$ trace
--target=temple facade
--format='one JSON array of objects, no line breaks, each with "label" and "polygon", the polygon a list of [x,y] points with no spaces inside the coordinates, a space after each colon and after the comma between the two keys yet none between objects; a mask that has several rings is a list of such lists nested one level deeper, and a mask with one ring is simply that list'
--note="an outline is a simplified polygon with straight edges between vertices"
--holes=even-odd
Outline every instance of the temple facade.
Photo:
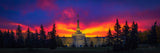
[{"label": "temple facade", "polygon": [[90,47],[91,42],[93,42],[93,46],[96,47],[101,47],[99,46],[105,44],[106,40],[106,38],[104,37],[97,37],[99,36],[95,37],[85,37],[85,34],[82,33],[79,26],[79,19],[77,19],[77,26],[76,31],[73,35],[72,33],[72,37],[60,37],[62,40],[63,44],[67,47],[74,47],[72,46],[77,47],[84,47],[85,43],[85,39],[86,39],[88,47]]},{"label": "temple facade", "polygon": [[80,31],[79,23],[79,19],[77,19],[77,29],[75,33],[73,35],[72,33],[73,42],[73,46],[78,47],[83,47],[84,45],[85,34],[81,34],[83,33]]}]

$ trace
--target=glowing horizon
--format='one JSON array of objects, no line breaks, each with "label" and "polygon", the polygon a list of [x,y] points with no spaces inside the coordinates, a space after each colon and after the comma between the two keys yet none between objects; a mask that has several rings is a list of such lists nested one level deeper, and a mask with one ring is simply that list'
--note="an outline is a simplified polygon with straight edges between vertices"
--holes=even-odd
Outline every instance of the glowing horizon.
[{"label": "glowing horizon", "polygon": [[[81,26],[79,27],[84,29],[81,29],[81,32],[85,34],[87,38],[88,37],[98,37],[96,36],[100,37],[104,37],[108,35],[107,34],[109,29],[109,27],[112,32],[112,34],[116,32],[114,32],[114,27],[115,23],[110,23],[112,22],[108,23],[107,22],[105,23],[100,24],[102,25],[93,26],[84,28],[84,27],[81,25],[85,25],[81,23],[80,25]],[[55,23],[57,23],[56,26],[57,35],[59,35],[61,37],[72,37],[72,34],[76,32],[76,26],[77,28],[76,24],[71,23],[67,24],[62,23],[58,22]],[[29,27],[31,32],[35,33],[35,30],[37,30],[39,34],[40,28],[40,26],[36,26],[32,27],[17,23],[10,23],[11,26],[14,26],[12,25],[16,26],[20,25],[22,29],[22,33],[23,33],[27,32],[27,28]],[[49,33],[52,29],[52,24],[51,26],[45,27],[44,28],[46,34],[46,36],[48,31]],[[142,29],[140,27],[138,31],[144,31],[149,29]],[[2,31],[5,32],[3,31],[8,31],[8,29],[6,29],[1,28]],[[16,30],[17,28],[13,29],[9,29],[10,30],[14,30],[12,31],[16,33]],[[122,29],[125,23],[121,23],[123,24],[120,24],[122,28],[120,29]],[[127,24],[129,25],[130,28],[132,24],[132,23]]]}]

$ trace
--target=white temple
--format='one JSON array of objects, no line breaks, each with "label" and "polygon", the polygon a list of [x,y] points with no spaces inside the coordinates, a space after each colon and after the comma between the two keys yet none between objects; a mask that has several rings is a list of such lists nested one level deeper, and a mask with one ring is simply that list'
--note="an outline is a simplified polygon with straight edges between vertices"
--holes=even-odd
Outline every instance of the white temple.
[{"label": "white temple", "polygon": [[73,43],[75,46],[76,47],[83,47],[84,45],[85,34],[81,34],[83,33],[80,31],[79,23],[79,19],[77,19],[77,29],[75,33],[73,35],[72,33]]}]

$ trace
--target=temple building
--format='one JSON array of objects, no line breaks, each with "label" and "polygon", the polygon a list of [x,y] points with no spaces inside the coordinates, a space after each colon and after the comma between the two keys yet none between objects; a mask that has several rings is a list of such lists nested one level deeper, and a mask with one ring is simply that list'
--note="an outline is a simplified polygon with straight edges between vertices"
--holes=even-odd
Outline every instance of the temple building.
[{"label": "temple building", "polygon": [[73,41],[73,45],[76,47],[83,47],[84,45],[85,34],[81,34],[83,33],[80,31],[79,23],[79,19],[77,19],[77,29],[75,33],[73,34],[72,35]]},{"label": "temple building", "polygon": [[79,19],[77,19],[77,26],[76,31],[73,35],[72,33],[72,37],[60,37],[62,40],[63,44],[67,47],[74,47],[72,46],[77,47],[84,47],[85,43],[85,39],[86,39],[88,47],[90,47],[91,42],[93,42],[93,46],[95,47],[99,47],[104,44],[105,44],[106,40],[106,38],[104,37],[97,37],[99,36],[95,37],[85,37],[85,34],[82,33],[79,26]]}]

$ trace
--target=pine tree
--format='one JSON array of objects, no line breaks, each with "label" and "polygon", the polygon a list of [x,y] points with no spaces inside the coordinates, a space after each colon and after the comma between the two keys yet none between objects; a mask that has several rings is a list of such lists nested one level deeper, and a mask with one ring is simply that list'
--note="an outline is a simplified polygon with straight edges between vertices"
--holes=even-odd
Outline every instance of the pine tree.
[{"label": "pine tree", "polygon": [[29,29],[29,28],[28,26],[27,35],[26,42],[26,46],[27,48],[31,48],[31,44],[32,46],[31,41],[32,41],[31,38],[31,33]]},{"label": "pine tree", "polygon": [[108,46],[112,46],[112,35],[110,29],[110,27],[108,33],[107,39],[108,37],[107,42],[108,40],[107,44]]},{"label": "pine tree", "polygon": [[24,47],[24,37],[23,39],[21,28],[19,24],[18,27],[16,31],[16,35],[18,36],[17,43],[17,47],[22,47],[20,48]]},{"label": "pine tree", "polygon": [[55,38],[56,36],[56,28],[54,23],[53,28],[51,32],[51,36],[50,43],[50,48],[53,49],[57,48],[57,43]]},{"label": "pine tree", "polygon": [[127,20],[125,26],[124,24],[123,33],[124,31],[124,36],[129,37],[127,36],[129,33],[129,27],[127,23]]},{"label": "pine tree", "polygon": [[118,36],[120,36],[121,30],[120,31],[121,28],[117,18],[116,20],[116,23],[114,27],[116,34],[117,42],[118,40]]},{"label": "pine tree", "polygon": [[155,22],[151,29],[150,33],[151,33],[148,37],[149,44],[152,46],[156,46],[157,44],[157,33],[156,32],[157,22]]},{"label": "pine tree", "polygon": [[5,38],[6,42],[6,47],[9,48],[11,47],[11,43],[10,40],[11,42],[10,37],[10,35],[9,28],[6,36],[6,40]]},{"label": "pine tree", "polygon": [[120,25],[118,21],[118,20],[117,18],[116,23],[114,27],[116,34],[116,38],[115,36],[116,40],[115,43],[113,47],[113,50],[116,51],[120,51],[121,49],[121,45],[122,47],[121,42],[119,39],[120,33],[121,35],[121,30],[119,29],[121,29]]},{"label": "pine tree", "polygon": [[129,41],[130,43],[129,39],[129,35],[128,37],[129,31],[129,27],[127,23],[127,20],[125,26],[124,24],[123,33],[125,34],[123,34],[125,38],[124,41],[125,39],[124,49],[127,50],[128,50],[129,46]]},{"label": "pine tree", "polygon": [[33,40],[34,45],[33,43],[34,47],[39,48],[40,46],[40,40],[39,39],[37,29],[35,32],[35,36]]},{"label": "pine tree", "polygon": [[16,43],[16,40],[15,39],[13,30],[11,30],[11,34],[10,41],[11,39],[10,43],[11,41],[11,47],[14,48]]},{"label": "pine tree", "polygon": [[42,23],[41,25],[40,29],[41,27],[40,34],[40,39],[41,45],[42,47],[46,47],[46,42],[45,44],[46,37],[45,32],[43,28],[43,27]]},{"label": "pine tree", "polygon": [[43,27],[42,23],[41,25],[40,29],[41,27],[40,34],[41,39],[44,39],[45,41],[46,37],[45,32],[43,28]]},{"label": "pine tree", "polygon": [[131,35],[130,38],[130,48],[132,49],[136,49],[138,45],[138,36],[137,38],[138,34],[138,27],[137,23],[135,24],[133,20]]},{"label": "pine tree", "polygon": [[0,48],[3,48],[3,34],[1,30],[0,31]]},{"label": "pine tree", "polygon": [[38,33],[36,29],[35,33],[36,31],[35,36],[35,40],[38,40]]},{"label": "pine tree", "polygon": [[3,35],[4,36],[3,39],[3,47],[6,48],[8,47],[6,47],[8,42],[6,39],[7,39],[7,32],[5,31]]}]

